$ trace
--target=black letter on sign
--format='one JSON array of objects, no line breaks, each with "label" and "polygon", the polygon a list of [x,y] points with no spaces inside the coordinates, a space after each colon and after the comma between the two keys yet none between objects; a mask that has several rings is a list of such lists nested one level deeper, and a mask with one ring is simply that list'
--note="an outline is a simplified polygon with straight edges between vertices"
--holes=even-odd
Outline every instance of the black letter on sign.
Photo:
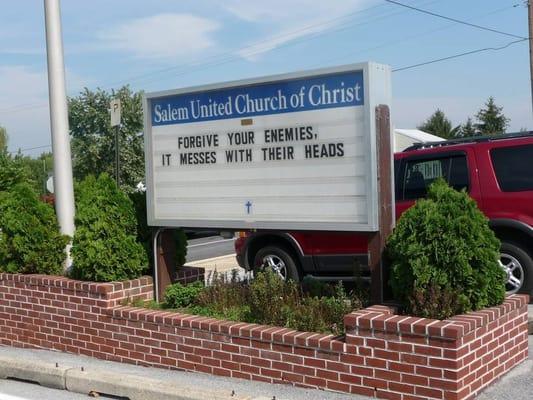
[{"label": "black letter on sign", "polygon": [[170,162],[171,154],[162,154],[162,165],[165,166],[170,166]]}]

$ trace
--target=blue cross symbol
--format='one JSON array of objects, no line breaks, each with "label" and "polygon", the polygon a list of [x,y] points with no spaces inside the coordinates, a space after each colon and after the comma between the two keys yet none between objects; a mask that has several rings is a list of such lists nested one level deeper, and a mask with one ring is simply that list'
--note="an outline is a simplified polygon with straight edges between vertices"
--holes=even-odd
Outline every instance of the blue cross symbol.
[{"label": "blue cross symbol", "polygon": [[247,207],[247,214],[250,214],[250,210],[252,205],[252,203],[248,200],[246,204],[245,205],[246,209]]}]

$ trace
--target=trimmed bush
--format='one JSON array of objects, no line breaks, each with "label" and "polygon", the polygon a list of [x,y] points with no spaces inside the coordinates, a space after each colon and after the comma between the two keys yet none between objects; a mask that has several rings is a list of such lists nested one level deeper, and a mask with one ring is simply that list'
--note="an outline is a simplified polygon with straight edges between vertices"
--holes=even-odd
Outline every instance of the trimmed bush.
[{"label": "trimmed bush", "polygon": [[8,192],[0,193],[0,272],[32,274],[43,274],[60,275],[63,271],[63,263],[66,257],[65,247],[69,241],[69,237],[60,234],[55,212],[51,206],[40,201],[30,185],[24,183],[13,186]]},{"label": "trimmed bush", "polygon": [[180,308],[189,306],[195,302],[197,298],[204,288],[203,282],[199,281],[186,285],[184,285],[177,283],[170,285],[166,288],[164,296],[164,308]]},{"label": "trimmed bush", "polygon": [[[505,295],[504,273],[498,264],[500,243],[489,226],[487,218],[481,213],[476,204],[464,191],[458,192],[449,187],[443,180],[438,180],[430,186],[427,199],[420,200],[403,214],[388,242],[387,250],[392,263],[391,277],[390,281],[395,297],[402,302],[407,311],[421,317],[446,318],[458,313],[462,313],[502,303]],[[428,302],[446,305],[445,307],[424,306]]]},{"label": "trimmed bush", "polygon": [[328,285],[312,285],[316,293],[331,293],[327,296],[319,295],[315,296],[303,291],[300,286],[292,281],[284,282],[271,269],[258,273],[252,282],[240,281],[235,273],[230,277],[216,274],[209,280],[212,284],[202,289],[196,294],[190,296],[187,287],[178,286],[176,290],[180,293],[172,296],[175,300],[179,298],[182,304],[191,301],[190,306],[184,309],[184,312],[231,320],[288,327],[292,329],[340,334],[343,330],[343,319],[346,314],[361,307],[359,299],[347,295],[341,282],[335,288]]},{"label": "trimmed bush", "polygon": [[70,276],[77,279],[103,282],[124,280],[138,278],[146,268],[147,262],[146,252],[141,244],[137,242],[137,223],[132,202],[117,186],[114,180],[106,174],[102,174],[97,178],[89,176],[76,186],[77,209],[75,221],[76,227],[72,249],[73,264]]}]

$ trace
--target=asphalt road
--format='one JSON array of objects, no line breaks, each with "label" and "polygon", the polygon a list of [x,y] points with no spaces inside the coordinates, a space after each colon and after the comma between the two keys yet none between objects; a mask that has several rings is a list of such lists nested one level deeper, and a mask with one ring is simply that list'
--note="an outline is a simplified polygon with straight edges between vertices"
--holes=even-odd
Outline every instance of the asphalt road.
[{"label": "asphalt road", "polygon": [[187,262],[200,260],[227,255],[235,253],[234,246],[234,239],[225,239],[220,235],[188,240],[187,253]]},{"label": "asphalt road", "polygon": [[[43,387],[37,384],[8,380],[0,380],[0,400],[33,400],[37,399],[42,400],[86,400],[92,398],[85,395],[74,393],[63,390],[59,390]],[[108,397],[101,396],[100,399],[107,399]]]}]

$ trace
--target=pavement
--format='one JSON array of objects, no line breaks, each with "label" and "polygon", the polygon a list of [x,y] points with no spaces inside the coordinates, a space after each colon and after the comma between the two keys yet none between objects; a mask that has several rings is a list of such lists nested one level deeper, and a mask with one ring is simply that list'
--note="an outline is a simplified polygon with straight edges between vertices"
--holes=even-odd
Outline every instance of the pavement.
[{"label": "pavement", "polygon": [[190,261],[186,263],[186,266],[200,267],[205,269],[205,283],[209,284],[213,273],[216,271],[218,275],[225,275],[230,278],[232,271],[237,271],[237,274],[241,279],[245,277],[246,271],[242,268],[240,268],[236,260],[236,254],[230,254],[228,255],[220,256],[202,260],[194,261]]}]

